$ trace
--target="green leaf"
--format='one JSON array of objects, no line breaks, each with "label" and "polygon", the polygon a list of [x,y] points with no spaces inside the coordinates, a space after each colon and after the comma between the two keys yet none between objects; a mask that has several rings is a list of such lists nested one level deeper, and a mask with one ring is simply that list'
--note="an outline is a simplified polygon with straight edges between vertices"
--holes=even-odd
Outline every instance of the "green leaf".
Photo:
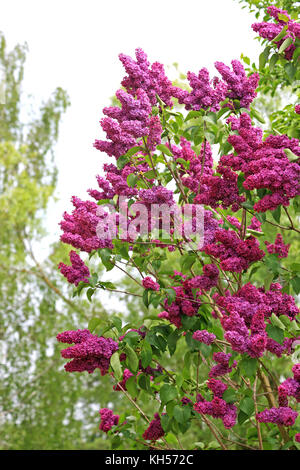
[{"label": "green leaf", "polygon": [[289,161],[294,162],[299,160],[299,156],[295,154],[289,149],[284,149],[284,151],[289,160]]},{"label": "green leaf", "polygon": [[285,330],[285,326],[277,316],[273,313],[272,314],[270,320],[273,326],[277,327],[283,330]]},{"label": "green leaf", "polygon": [[222,397],[227,403],[232,403],[236,401],[237,399],[237,394],[235,390],[231,388],[228,388],[224,393]]},{"label": "green leaf", "polygon": [[98,253],[101,259],[101,260],[107,271],[113,269],[114,265],[114,263],[110,261],[111,256],[111,252],[108,248],[98,249]]},{"label": "green leaf", "polygon": [[263,117],[257,110],[252,107],[251,108],[251,115],[259,121],[260,123],[265,124],[265,121]]},{"label": "green leaf", "polygon": [[185,119],[186,123],[189,120],[199,118],[197,117],[202,117],[202,112],[200,111],[190,111]]},{"label": "green leaf", "polygon": [[130,160],[130,158],[128,156],[124,155],[122,156],[120,156],[117,161],[117,168],[120,170],[122,170],[125,166]]},{"label": "green leaf", "polygon": [[161,424],[162,427],[166,434],[170,429],[170,422],[171,418],[166,414],[162,414],[160,418]]},{"label": "green leaf", "polygon": [[149,289],[145,289],[143,293],[143,298],[142,296],[143,302],[147,309],[149,306]]},{"label": "green leaf", "polygon": [[244,189],[243,182],[245,181],[245,177],[244,173],[241,173],[238,175],[237,186],[238,184],[239,194],[243,194],[241,193],[245,192],[245,187]]},{"label": "green leaf", "polygon": [[118,352],[116,352],[111,356],[110,363],[112,368],[114,372],[114,375],[117,381],[121,380],[123,373],[120,361]]},{"label": "green leaf", "polygon": [[248,417],[252,416],[252,415],[254,412],[255,407],[253,399],[249,397],[244,397],[240,403],[240,410],[244,412]]},{"label": "green leaf", "polygon": [[173,156],[173,154],[169,148],[164,144],[159,144],[158,146],[157,144],[157,149],[161,151],[163,153],[169,156]]},{"label": "green leaf", "polygon": [[247,377],[250,377],[255,375],[257,368],[258,364],[257,359],[248,357],[246,357],[242,359],[239,364],[242,369],[242,370]]},{"label": "green leaf", "polygon": [[190,270],[191,266],[192,267],[196,260],[196,254],[186,254],[180,258],[180,265],[183,272],[184,273],[185,273]]},{"label": "green leaf", "polygon": [[148,375],[142,374],[138,376],[138,383],[141,389],[147,391],[148,393],[151,392],[150,381],[150,379]]},{"label": "green leaf", "polygon": [[119,332],[120,334],[122,330],[122,321],[119,317],[115,316],[113,316],[112,318],[111,316],[111,321],[113,325]]},{"label": "green leaf", "polygon": [[259,56],[259,68],[261,71],[264,67],[266,65],[270,50],[270,47],[267,47]]},{"label": "green leaf", "polygon": [[145,149],[141,146],[135,146],[133,147],[127,151],[125,155],[126,157],[130,157],[134,155],[138,152],[141,151],[142,153]]},{"label": "green leaf", "polygon": [[184,379],[181,374],[177,374],[179,375],[176,375],[176,385],[180,388],[182,386]]},{"label": "green leaf", "polygon": [[133,173],[132,173],[127,176],[127,182],[128,186],[133,187],[135,186],[138,180],[138,176]]},{"label": "green leaf", "polygon": [[238,414],[238,424],[241,425],[249,418],[248,415],[241,410],[240,410]]},{"label": "green leaf", "polygon": [[279,58],[279,55],[276,53],[274,53],[271,57],[269,61],[269,68],[271,73],[274,69],[275,65],[277,62]]},{"label": "green leaf", "polygon": [[95,292],[95,288],[89,288],[86,293],[86,295],[89,301],[91,302],[91,298]]},{"label": "green leaf", "polygon": [[133,349],[127,344],[126,343],[125,352],[127,357],[126,358],[127,363],[129,368],[131,371],[132,372],[136,372],[138,369],[139,364],[139,360],[137,355]]},{"label": "green leaf", "polygon": [[170,355],[173,355],[176,349],[177,342],[179,338],[178,335],[177,330],[174,330],[167,338],[168,347],[170,352]]},{"label": "green leaf", "polygon": [[268,291],[269,290],[274,277],[274,273],[272,272],[268,272],[264,278],[264,286],[266,291]]},{"label": "green leaf", "polygon": [[290,62],[286,64],[285,64],[284,68],[287,75],[290,80],[291,82],[295,76],[297,70],[295,66]]},{"label": "green leaf", "polygon": [[285,25],[282,30],[272,41],[274,43],[275,43],[279,41],[284,37],[287,30],[287,25]]},{"label": "green leaf", "polygon": [[132,398],[136,398],[138,395],[138,389],[136,383],[136,378],[135,376],[131,376],[126,382],[126,388],[129,393],[130,394]]},{"label": "green leaf", "polygon": [[291,281],[292,286],[294,291],[296,294],[297,296],[300,292],[300,277],[296,276],[298,277],[294,277]]},{"label": "green leaf", "polygon": [[272,216],[277,223],[280,223],[281,213],[281,206],[278,206],[275,210],[271,211],[270,212]]},{"label": "green leaf", "polygon": [[267,325],[266,330],[268,336],[277,342],[281,344],[283,343],[284,337],[284,333],[282,329],[276,326],[271,325]]},{"label": "green leaf", "polygon": [[168,288],[166,289],[165,290],[165,291],[167,295],[168,301],[168,305],[170,305],[175,301],[176,297],[176,291],[172,288]]},{"label": "green leaf", "polygon": [[289,17],[282,13],[278,13],[277,15],[278,19],[287,23],[289,22]]},{"label": "green leaf", "polygon": [[265,257],[265,263],[269,271],[270,270],[274,275],[278,274],[281,268],[281,265],[276,255],[277,254],[270,254],[270,255]]},{"label": "green leaf", "polygon": [[253,205],[253,203],[249,201],[246,201],[244,202],[240,205],[243,205],[241,206],[249,210],[252,210],[253,208],[254,203]]},{"label": "green leaf", "polygon": [[183,424],[186,420],[184,410],[182,406],[177,405],[174,407],[173,414],[174,418],[176,419],[177,423],[179,423]]},{"label": "green leaf", "polygon": [[117,436],[114,436],[111,442],[111,449],[114,450],[116,449],[121,445],[122,441],[120,437],[121,436],[115,435]]},{"label": "green leaf", "polygon": [[247,228],[247,232],[249,232],[251,234],[255,235],[255,237],[259,237],[264,236],[264,232],[259,232],[261,231],[254,230]]},{"label": "green leaf", "polygon": [[185,160],[182,158],[177,158],[176,161],[176,163],[180,163],[187,169],[189,168],[190,162],[186,160]]},{"label": "green leaf", "polygon": [[154,171],[155,170],[152,170],[145,172],[144,175],[146,177],[149,179],[152,179],[156,177],[156,175]]},{"label": "green leaf", "polygon": [[147,341],[143,341],[142,346],[141,355],[141,359],[142,367],[145,368],[149,365],[150,365],[152,358],[152,349],[150,345]]},{"label": "green leaf", "polygon": [[283,53],[293,42],[293,39],[290,37],[289,37],[284,40],[284,41],[281,45],[279,49],[279,54]]},{"label": "green leaf", "polygon": [[294,52],[293,55],[293,60],[297,61],[297,60],[300,55],[300,47],[297,47]]},{"label": "green leaf", "polygon": [[91,319],[88,324],[88,330],[92,333],[101,322],[102,320],[98,318],[95,317],[91,318]]},{"label": "green leaf", "polygon": [[177,398],[177,391],[175,387],[167,384],[165,384],[161,387],[160,392],[160,397],[163,404],[165,404],[169,402],[175,398],[176,396]]}]

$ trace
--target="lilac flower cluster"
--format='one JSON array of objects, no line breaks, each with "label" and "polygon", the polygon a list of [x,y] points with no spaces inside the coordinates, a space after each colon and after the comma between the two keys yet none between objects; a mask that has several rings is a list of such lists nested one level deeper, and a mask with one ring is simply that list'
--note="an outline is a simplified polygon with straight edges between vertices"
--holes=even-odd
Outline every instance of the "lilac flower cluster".
[{"label": "lilac flower cluster", "polygon": [[149,166],[143,162],[142,164],[137,164],[134,168],[128,165],[125,166],[122,170],[118,170],[116,166],[112,164],[105,164],[103,168],[106,174],[105,178],[97,176],[98,187],[103,191],[99,192],[98,190],[89,189],[88,192],[90,196],[97,200],[109,199],[113,199],[114,195],[126,196],[131,197],[137,195],[138,192],[136,188],[129,187],[127,181],[128,175],[134,173],[138,171],[143,173],[149,171]]},{"label": "lilac flower cluster", "polygon": [[213,360],[218,363],[210,369],[209,376],[210,378],[214,378],[220,376],[222,376],[229,373],[237,366],[237,362],[234,360],[230,366],[229,363],[232,356],[230,353],[227,354],[223,352],[218,352],[213,354]]},{"label": "lilac flower cluster", "polygon": [[254,216],[253,218],[252,216],[251,222],[249,226],[247,228],[251,230],[260,231],[261,233],[261,225],[262,225],[260,221]]},{"label": "lilac flower cluster", "polygon": [[249,108],[251,103],[256,96],[257,95],[256,90],[259,80],[259,73],[254,73],[248,77],[246,76],[245,69],[239,60],[234,60],[231,62],[232,70],[222,62],[216,62],[215,65],[216,68],[219,72],[227,85],[227,92],[226,96],[231,100],[240,100],[240,108]]},{"label": "lilac flower cluster", "polygon": [[[177,87],[173,87],[173,96],[177,98],[180,104],[184,104],[186,109],[198,111],[202,110],[209,110],[216,113],[220,108],[220,104],[227,98],[230,100],[240,100],[240,107],[248,108],[253,100],[257,96],[256,90],[259,80],[259,76],[256,72],[249,77],[246,76],[245,69],[239,60],[234,60],[231,62],[232,70],[222,62],[215,62],[215,67],[222,76],[223,81],[216,77],[211,80],[207,69],[203,68],[196,74],[192,72],[188,72],[187,77],[191,88],[190,92]],[[231,103],[227,103],[226,106],[233,107]]]},{"label": "lilac flower cluster", "polygon": [[152,106],[157,104],[157,94],[167,106],[172,107],[173,105],[171,98],[173,91],[173,87],[171,81],[166,77],[163,65],[157,62],[153,63],[150,68],[150,64],[145,53],[141,48],[137,48],[135,52],[136,57],[136,61],[129,56],[122,54],[118,55],[128,75],[120,82],[131,95],[136,95],[138,89],[143,89],[146,93]]},{"label": "lilac flower cluster", "polygon": [[156,204],[167,204],[171,206],[174,204],[173,193],[172,191],[162,186],[154,186],[150,189],[141,189],[139,193],[140,201],[147,205]]},{"label": "lilac flower cluster", "polygon": [[211,211],[205,209],[204,214],[204,238],[202,250],[204,250],[206,245],[212,244],[216,240],[215,236],[217,231],[222,223],[222,221],[216,219]]},{"label": "lilac flower cluster", "polygon": [[262,142],[262,129],[252,127],[250,116],[246,113],[242,113],[240,118],[230,117],[228,121],[230,122],[233,130],[237,130],[238,134],[229,135],[228,141],[234,148],[236,154],[232,154],[221,157],[220,161],[222,165],[229,168],[235,172],[240,171],[244,173],[245,177],[243,185],[246,190],[263,189],[269,191],[254,205],[254,209],[258,212],[264,212],[267,210],[274,210],[280,205],[288,206],[290,199],[300,194],[300,187],[299,183],[300,173],[300,168],[298,163],[290,162],[283,149],[289,149],[296,155],[300,157],[300,149],[299,142],[296,138],[290,139],[285,135],[269,136]]},{"label": "lilac flower cluster", "polygon": [[215,234],[215,238],[216,242],[206,245],[204,249],[205,253],[220,260],[220,266],[223,271],[241,272],[247,269],[251,263],[261,260],[265,255],[264,251],[259,249],[259,242],[255,237],[251,236],[245,240],[241,240],[238,236],[235,231],[222,229],[218,229]]},{"label": "lilac flower cluster", "polygon": [[240,222],[236,217],[232,216],[227,216],[226,219],[229,223],[239,230],[241,229],[241,224]]},{"label": "lilac flower cluster", "polygon": [[192,338],[198,341],[207,345],[209,345],[215,341],[216,337],[213,333],[210,333],[206,330],[196,330],[193,334]]},{"label": "lilac flower cluster", "polygon": [[60,227],[64,232],[60,238],[62,242],[69,244],[73,247],[89,253],[93,250],[106,247],[113,248],[112,242],[108,239],[100,240],[96,232],[97,226],[101,219],[98,213],[99,206],[92,201],[83,201],[73,195],[72,200],[74,208],[72,214],[64,213],[63,219],[60,223]]},{"label": "lilac flower cluster", "polygon": [[146,92],[142,89],[136,89],[136,98],[123,90],[117,90],[116,95],[121,104],[121,108],[117,107],[112,107],[104,108],[103,112],[109,117],[102,118],[100,123],[103,130],[106,134],[108,141],[104,140],[96,140],[94,144],[95,148],[117,158],[125,154],[129,149],[137,144],[137,140],[143,137],[150,136],[148,144],[152,151],[160,141],[162,130],[158,116],[150,118],[152,109],[151,104]]},{"label": "lilac flower cluster", "polygon": [[274,423],[278,425],[287,426],[293,426],[298,415],[298,413],[289,407],[278,407],[280,408],[272,407],[274,408],[267,409],[257,414],[256,417],[257,421],[264,423]]},{"label": "lilac flower cluster", "polygon": [[[268,14],[275,19],[275,23],[268,22],[264,22],[256,23],[252,24],[252,29],[259,34],[259,36],[272,42],[281,32],[285,26],[286,27],[286,31],[283,37],[274,42],[279,50],[280,47],[287,38],[291,38],[292,44],[287,47],[284,52],[285,57],[287,60],[291,60],[296,47],[295,42],[296,38],[300,38],[300,25],[291,19],[286,10],[282,10],[272,5],[267,8]],[[284,15],[284,18],[281,18],[277,15]]]},{"label": "lilac flower cluster", "polygon": [[182,324],[181,321],[181,315],[193,316],[197,314],[200,305],[199,300],[201,293],[200,289],[196,294],[196,298],[194,298],[192,289],[189,278],[181,282],[183,283],[179,286],[172,287],[176,294],[175,302],[174,300],[169,306],[168,299],[165,299],[164,302],[165,311],[158,314],[158,318],[163,318],[168,320],[172,323],[178,328],[180,328]]},{"label": "lilac flower cluster", "polygon": [[295,110],[296,114],[300,114],[300,104],[299,104],[295,106]]},{"label": "lilac flower cluster", "polygon": [[222,398],[224,393],[227,389],[228,388],[226,384],[225,384],[220,380],[212,378],[213,379],[208,380],[207,385],[208,388],[212,391],[214,396],[220,398]]},{"label": "lilac flower cluster", "polygon": [[118,424],[119,420],[119,415],[114,415],[112,411],[113,410],[111,410],[107,408],[101,408],[99,412],[101,417],[101,421],[99,427],[99,429],[107,433],[113,426]]},{"label": "lilac flower cluster", "polygon": [[208,264],[203,266],[203,275],[200,275],[195,277],[190,280],[190,286],[194,289],[209,290],[213,287],[217,285],[219,276],[219,271],[216,265],[212,264]]},{"label": "lilac flower cluster", "polygon": [[245,201],[245,196],[239,195],[238,184],[237,186],[238,175],[228,167],[221,164],[219,164],[216,169],[217,174],[209,175],[204,175],[201,179],[201,184],[199,194],[195,197],[194,202],[200,204],[204,204],[214,208],[216,208],[220,206],[226,209],[231,206],[233,212],[237,211],[242,203]]},{"label": "lilac flower cluster", "polygon": [[147,276],[142,280],[142,284],[145,289],[151,289],[149,290],[159,291],[160,289],[160,285],[156,282],[152,280],[149,276]]},{"label": "lilac flower cluster", "polygon": [[151,441],[155,441],[164,436],[165,433],[161,425],[161,422],[160,417],[158,413],[154,413],[154,418],[150,423],[148,427],[143,434],[143,439]]},{"label": "lilac flower cluster", "polygon": [[100,369],[102,375],[106,375],[108,371],[112,354],[118,349],[118,344],[110,338],[99,337],[90,333],[88,330],[79,330],[75,331],[67,331],[57,335],[57,341],[70,344],[74,343],[76,344],[61,351],[61,357],[71,359],[73,360],[64,365],[66,371],[71,372],[79,372],[86,371],[89,373],[93,373],[96,368]]},{"label": "lilac flower cluster", "polygon": [[184,137],[181,137],[180,142],[180,146],[172,145],[171,148],[175,160],[182,159],[189,162],[189,168],[185,168],[181,162],[180,172],[182,184],[197,194],[201,189],[201,193],[205,193],[206,187],[203,180],[204,176],[210,176],[213,172],[213,164],[212,151],[209,143],[207,142],[202,144],[200,154],[196,154],[191,147],[191,142],[187,141]]},{"label": "lilac flower cluster", "polygon": [[287,315],[292,321],[299,312],[293,297],[281,292],[281,285],[271,284],[269,291],[265,292],[263,288],[258,289],[249,283],[245,285],[233,295],[227,294],[226,296],[222,296],[217,293],[213,295],[214,300],[220,308],[223,315],[221,323],[225,331],[225,339],[229,341],[233,350],[242,353],[246,353],[251,357],[261,357],[266,349],[280,357],[284,352],[289,353],[293,339],[287,337],[281,345],[266,334],[266,330],[267,320],[273,312],[276,316]]},{"label": "lilac flower cluster", "polygon": [[232,428],[236,423],[237,413],[237,409],[235,405],[227,403],[224,399],[222,399],[223,394],[227,388],[226,384],[219,380],[212,379],[207,382],[208,387],[213,393],[213,399],[210,401],[204,400],[204,398],[199,395],[198,396],[199,401],[195,402],[194,409],[195,411],[201,414],[205,414],[209,415],[213,417],[222,419],[225,428],[228,429]]},{"label": "lilac flower cluster", "polygon": [[275,240],[274,244],[272,244],[267,241],[265,241],[267,248],[268,253],[272,254],[277,253],[279,258],[284,258],[288,256],[288,252],[289,250],[290,244],[284,244],[283,238],[281,234],[279,233],[278,233]]},{"label": "lilac flower cluster", "polygon": [[278,400],[280,406],[288,406],[288,396],[294,397],[299,404],[300,402],[300,364],[298,363],[293,366],[292,370],[294,378],[288,378],[278,386]]},{"label": "lilac flower cluster", "polygon": [[217,111],[221,108],[219,103],[225,100],[227,89],[227,84],[217,79],[210,80],[208,69],[202,68],[198,73],[198,75],[192,72],[187,72],[187,78],[191,88],[191,92],[182,89],[178,87],[173,87],[173,96],[178,99],[180,104],[184,104],[186,109],[198,111],[202,109],[206,110],[209,109],[213,112]]},{"label": "lilac flower cluster", "polygon": [[116,391],[121,391],[122,389],[126,391],[127,390],[126,385],[127,380],[133,376],[133,375],[130,371],[130,370],[126,368],[123,373],[123,376],[122,381],[112,387]]},{"label": "lilac flower cluster", "polygon": [[249,337],[249,332],[244,320],[237,312],[233,311],[229,317],[225,316],[222,320],[222,325],[225,331],[225,339],[230,342],[232,349],[240,353],[246,353],[251,357],[256,358],[262,356],[267,346],[267,335],[265,332],[264,312],[258,311],[253,315],[250,329],[252,334]]},{"label": "lilac flower cluster", "polygon": [[181,398],[181,403],[184,405],[188,405],[193,403],[192,400],[190,400],[187,396],[186,398],[185,396]]},{"label": "lilac flower cluster", "polygon": [[69,254],[71,263],[71,267],[61,262],[59,263],[58,268],[61,272],[67,279],[69,283],[77,285],[82,281],[88,283],[89,281],[90,273],[88,267],[84,263],[76,252],[72,250]]}]

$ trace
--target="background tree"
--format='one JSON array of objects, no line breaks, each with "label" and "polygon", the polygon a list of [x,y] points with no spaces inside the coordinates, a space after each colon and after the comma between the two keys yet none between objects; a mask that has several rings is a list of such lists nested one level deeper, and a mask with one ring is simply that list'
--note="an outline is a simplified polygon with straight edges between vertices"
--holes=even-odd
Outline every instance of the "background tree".
[{"label": "background tree", "polygon": [[[17,45],[11,52],[7,51],[4,35],[0,34],[0,65],[5,77],[5,104],[0,104],[0,327],[1,340],[0,345],[0,449],[65,449],[82,448],[96,437],[98,447],[106,446],[105,439],[98,434],[99,420],[98,416],[99,402],[115,401],[108,386],[102,379],[99,393],[99,377],[68,376],[63,370],[55,337],[58,331],[70,328],[74,323],[88,324],[88,320],[97,313],[106,318],[107,314],[99,300],[91,304],[86,300],[69,299],[71,292],[57,269],[58,262],[68,257],[63,243],[53,244],[47,253],[41,253],[40,242],[46,236],[45,223],[48,205],[55,193],[57,170],[54,158],[55,146],[62,117],[70,103],[66,92],[60,88],[56,89],[50,98],[24,122],[22,85],[27,46]],[[39,252],[40,261],[35,252]]]}]

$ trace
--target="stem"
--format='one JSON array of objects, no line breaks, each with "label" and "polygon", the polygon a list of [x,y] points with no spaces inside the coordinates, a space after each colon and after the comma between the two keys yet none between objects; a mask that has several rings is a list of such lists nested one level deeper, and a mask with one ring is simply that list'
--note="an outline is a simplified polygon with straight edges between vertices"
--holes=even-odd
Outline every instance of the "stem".
[{"label": "stem", "polygon": [[[258,378],[256,374],[256,376],[253,388],[253,397],[255,408],[255,413],[257,416],[258,412],[257,397],[256,393],[257,381]],[[263,450],[263,445],[261,431],[260,424],[258,420],[256,418],[256,424],[258,435],[259,444],[260,450]]]},{"label": "stem", "polygon": [[201,416],[211,431],[222,448],[224,450],[228,450],[228,449],[219,437],[215,429],[214,428],[213,424],[204,414],[200,413]]},{"label": "stem", "polygon": [[116,264],[115,263],[115,267],[116,267],[126,274],[129,277],[136,283],[141,287],[143,287],[141,283],[138,281],[130,274],[125,270]]},{"label": "stem", "polygon": [[143,136],[144,147],[145,145],[146,153],[148,154],[151,164],[153,170],[155,174],[156,178],[158,178],[158,175],[153,162],[151,153],[147,145],[145,138]]},{"label": "stem", "polygon": [[[259,376],[261,382],[264,389],[267,393],[266,397],[268,401],[270,407],[276,407],[276,402],[268,377],[260,370],[258,370],[258,378]],[[286,444],[289,440],[289,435],[287,431],[282,425],[278,425],[279,430],[282,438]]]},{"label": "stem", "polygon": [[[125,390],[119,382],[118,385],[118,386],[124,394],[132,404],[140,413],[145,420],[150,424],[150,421],[146,415],[136,402],[132,399],[130,395]],[[164,437],[160,438],[163,440],[165,444],[168,449],[172,450],[169,446]]]},{"label": "stem", "polygon": [[198,394],[199,386],[199,373],[200,357],[200,352],[198,352],[197,363],[197,375],[196,379],[197,383],[196,390],[196,394]]},{"label": "stem", "polygon": [[105,289],[104,290],[112,292],[120,293],[134,296],[138,297],[142,297],[142,295],[120,290],[113,289],[105,287]]}]

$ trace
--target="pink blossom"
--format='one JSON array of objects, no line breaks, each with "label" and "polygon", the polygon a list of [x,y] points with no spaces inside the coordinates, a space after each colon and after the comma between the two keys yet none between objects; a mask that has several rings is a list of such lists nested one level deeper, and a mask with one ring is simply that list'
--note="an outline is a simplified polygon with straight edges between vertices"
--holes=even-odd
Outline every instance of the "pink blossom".
[{"label": "pink blossom", "polygon": [[90,273],[88,268],[81,259],[79,255],[74,251],[70,251],[69,256],[70,256],[71,266],[65,265],[63,262],[59,263],[58,268],[61,272],[67,279],[69,283],[74,284],[77,286],[79,282],[83,282],[88,283],[89,281]]},{"label": "pink blossom", "polygon": [[114,415],[112,411],[106,408],[102,408],[99,412],[101,417],[101,421],[99,427],[99,429],[107,433],[113,426],[118,424],[119,420],[119,415]]}]

